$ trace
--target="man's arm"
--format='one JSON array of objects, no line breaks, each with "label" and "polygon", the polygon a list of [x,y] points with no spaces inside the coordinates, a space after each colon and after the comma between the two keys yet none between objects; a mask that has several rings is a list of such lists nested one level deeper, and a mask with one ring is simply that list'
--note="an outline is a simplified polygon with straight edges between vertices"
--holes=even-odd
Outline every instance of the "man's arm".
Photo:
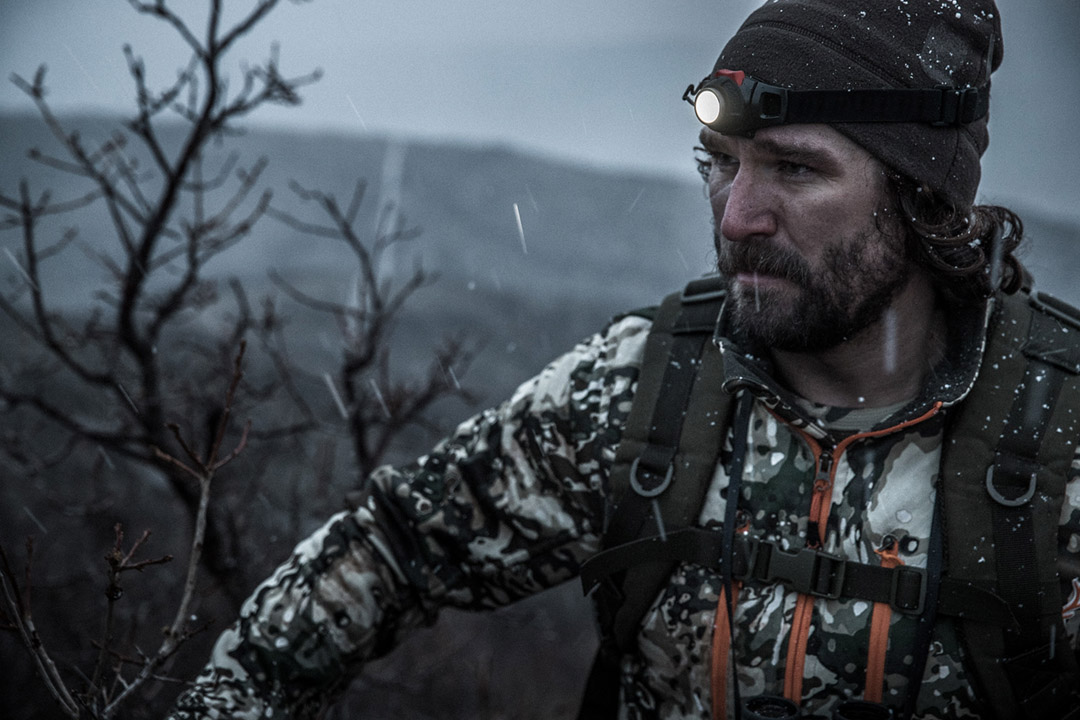
[{"label": "man's arm", "polygon": [[1066,630],[1074,650],[1080,659],[1080,445],[1078,445],[1070,469],[1063,503],[1059,535],[1058,568],[1062,585],[1064,600],[1062,615]]},{"label": "man's arm", "polygon": [[478,609],[497,607],[574,577],[582,561],[598,548],[609,467],[629,406],[648,323],[640,318],[626,318],[577,347],[520,388],[511,400],[460,425],[455,433],[407,469],[380,468],[371,477],[356,511],[340,513],[294,549],[292,556],[246,600],[237,622],[220,636],[208,666],[177,703],[172,718],[315,717],[366,660],[389,651],[405,628],[433,622],[441,605]]}]

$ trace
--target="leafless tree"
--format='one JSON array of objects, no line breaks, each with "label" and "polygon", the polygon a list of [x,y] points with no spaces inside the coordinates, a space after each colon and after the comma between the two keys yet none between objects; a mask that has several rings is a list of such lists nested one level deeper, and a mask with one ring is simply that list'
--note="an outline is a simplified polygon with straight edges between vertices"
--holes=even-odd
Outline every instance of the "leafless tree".
[{"label": "leafless tree", "polygon": [[[31,150],[31,157],[45,166],[85,181],[86,193],[72,199],[54,199],[48,191],[34,193],[23,179],[15,196],[0,195],[0,206],[8,211],[0,222],[0,229],[20,231],[22,243],[17,258],[25,283],[14,292],[0,297],[0,308],[41,351],[20,368],[19,382],[0,382],[0,395],[10,409],[29,408],[34,421],[43,420],[62,431],[64,454],[88,447],[152,466],[163,473],[193,514],[198,505],[199,491],[184,474],[155,455],[152,448],[166,445],[166,405],[186,425],[185,430],[207,447],[217,404],[200,389],[227,370],[227,359],[252,322],[236,287],[238,313],[215,349],[179,340],[178,333],[191,316],[219,303],[220,287],[204,273],[210,260],[249,235],[270,204],[271,191],[257,189],[266,158],[240,168],[235,154],[222,159],[213,143],[233,131],[235,122],[267,103],[298,104],[298,88],[317,79],[318,73],[291,79],[281,75],[276,49],[265,63],[245,69],[240,87],[231,91],[221,68],[233,45],[275,6],[278,0],[264,0],[230,28],[221,25],[221,0],[212,2],[202,38],[164,2],[130,2],[133,9],[168,22],[190,47],[192,59],[173,84],[159,92],[147,87],[144,63],[128,46],[125,51],[137,98],[135,113],[111,137],[90,148],[76,131],[67,131],[46,100],[45,67],[41,65],[31,81],[15,75],[12,81],[30,97],[66,156]],[[99,202],[105,207],[116,243],[110,248],[97,241],[81,245],[112,279],[87,317],[69,318],[54,310],[42,267],[78,241],[77,229],[68,228],[57,239],[40,230],[48,216],[70,215]],[[242,592],[230,581],[233,556],[223,521],[213,512],[207,538],[209,567],[236,596]],[[49,392],[61,379],[89,395],[95,411],[78,414]],[[179,142],[163,142],[160,125],[166,115],[186,123]]]},{"label": "leafless tree", "polygon": [[[226,56],[280,1],[262,0],[232,25],[223,22],[222,0],[209,1],[201,32],[165,0],[128,1],[133,10],[165,22],[188,46],[192,58],[173,83],[158,91],[149,87],[144,63],[129,46],[124,52],[137,95],[135,112],[102,142],[89,142],[53,111],[48,102],[44,65],[29,80],[17,75],[11,79],[30,98],[59,150],[31,149],[28,155],[44,170],[81,183],[84,190],[60,199],[22,179],[13,193],[0,191],[0,232],[17,235],[17,243],[3,249],[18,270],[17,281],[0,293],[0,313],[17,334],[0,358],[0,472],[28,481],[4,491],[31,493],[29,479],[44,480],[46,502],[55,502],[50,482],[77,473],[94,496],[78,510],[99,521],[95,508],[113,508],[124,489],[99,484],[106,467],[119,464],[132,484],[148,477],[161,479],[188,514],[195,538],[185,581],[164,584],[179,599],[179,609],[157,653],[137,652],[132,628],[123,643],[115,640],[121,578],[159,563],[140,559],[148,534],[126,547],[120,527],[106,556],[104,630],[92,646],[95,660],[76,691],[65,672],[77,672],[76,651],[45,653],[41,619],[30,612],[30,587],[47,583],[40,573],[19,575],[5,556],[3,570],[7,625],[27,647],[46,686],[67,716],[111,717],[136,688],[153,680],[191,630],[193,584],[200,568],[236,609],[256,578],[238,570],[244,547],[265,544],[267,520],[251,509],[271,491],[256,481],[284,455],[312,458],[310,473],[323,487],[334,470],[335,444],[344,436],[361,476],[378,464],[406,428],[425,424],[425,414],[436,400],[451,395],[469,398],[458,382],[469,355],[456,340],[437,348],[430,372],[412,381],[392,372],[387,342],[402,308],[415,291],[434,278],[419,268],[398,279],[383,266],[384,251],[419,235],[387,207],[372,238],[357,229],[364,183],[342,210],[333,194],[293,187],[300,199],[317,202],[325,219],[305,222],[274,206],[272,190],[261,186],[267,157],[245,162],[224,150],[239,121],[266,104],[297,105],[301,88],[317,79],[320,72],[288,77],[281,71],[276,46],[264,62],[244,68],[239,83],[230,84],[223,70]],[[358,264],[354,304],[316,298],[278,274],[274,285],[303,307],[335,318],[342,335],[340,370],[317,379],[336,391],[343,420],[333,423],[308,402],[302,387],[310,374],[287,353],[288,323],[271,297],[255,310],[251,298],[263,290],[213,276],[207,265],[261,228],[268,213],[298,231],[345,244]],[[75,313],[57,301],[62,283],[50,269],[78,251],[84,253],[108,276],[87,308]],[[223,482],[211,502],[209,479],[224,468],[218,450],[229,445],[249,449],[228,471],[247,482]],[[232,359],[247,337],[262,351],[258,372],[241,376]],[[77,226],[89,213],[102,213],[108,219],[109,237],[81,238]],[[226,420],[232,412],[255,418],[254,428],[236,431]],[[222,378],[234,378],[224,407],[219,396]],[[74,549],[84,550],[82,538],[64,539]],[[292,493],[299,496],[300,474],[293,474]],[[293,514],[286,521],[294,533],[301,523]]]},{"label": "leafless tree", "polygon": [[[185,456],[182,460],[156,446],[153,450],[162,462],[172,465],[197,481],[199,490],[198,506],[183,585],[172,622],[164,629],[161,644],[155,653],[129,659],[115,649],[115,608],[123,593],[121,575],[132,570],[139,571],[171,561],[171,556],[145,560],[135,557],[150,536],[148,530],[125,551],[123,530],[118,523],[115,528],[115,544],[107,556],[107,603],[96,661],[91,674],[77,691],[59,669],[37,627],[31,603],[33,542],[28,539],[26,564],[21,583],[5,551],[0,546],[0,588],[3,592],[2,615],[19,636],[47,689],[65,716],[76,719],[87,718],[106,720],[115,717],[125,703],[161,670],[185,641],[205,628],[193,624],[190,612],[195,595],[198,572],[206,535],[211,485],[218,471],[237,457],[245,447],[250,424],[246,424],[237,446],[225,456],[221,453],[242,372],[243,342],[240,349],[211,447],[202,455],[192,448],[175,423],[169,426]],[[125,673],[125,664],[134,666],[134,673]]]},{"label": "leafless tree", "polygon": [[355,264],[357,280],[349,303],[317,298],[299,289],[277,272],[271,278],[288,296],[305,307],[333,317],[342,337],[342,358],[337,377],[324,376],[346,427],[359,477],[364,479],[382,461],[395,438],[410,424],[432,428],[424,415],[433,403],[451,394],[472,402],[476,397],[462,386],[457,375],[465,370],[472,356],[460,338],[444,337],[424,378],[403,380],[392,375],[389,337],[404,305],[414,292],[435,278],[418,265],[404,279],[382,272],[386,251],[419,237],[419,229],[407,227],[403,218],[390,206],[380,209],[380,217],[374,238],[366,242],[357,226],[367,184],[357,182],[348,205],[343,208],[333,194],[305,189],[294,181],[290,187],[302,201],[315,203],[325,217],[322,222],[302,221],[293,215],[270,207],[267,213],[304,235],[345,243]]}]

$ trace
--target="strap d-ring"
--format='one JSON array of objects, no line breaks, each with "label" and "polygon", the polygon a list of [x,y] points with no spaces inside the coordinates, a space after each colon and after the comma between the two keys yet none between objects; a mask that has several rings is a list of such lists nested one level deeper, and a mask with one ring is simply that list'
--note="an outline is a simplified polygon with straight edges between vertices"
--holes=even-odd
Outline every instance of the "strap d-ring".
[{"label": "strap d-ring", "polygon": [[1030,473],[1029,485],[1026,491],[1020,496],[1014,499],[1009,499],[1003,496],[998,490],[994,484],[993,477],[995,465],[991,464],[988,468],[986,476],[986,487],[988,492],[993,499],[1000,504],[1007,507],[1019,507],[1029,502],[1034,495],[1037,482],[1037,472]]},{"label": "strap d-ring", "polygon": [[632,462],[630,470],[630,482],[631,486],[636,493],[643,497],[650,498],[655,497],[664,492],[670,484],[673,476],[673,464],[669,463],[663,480],[654,488],[647,489],[642,486],[638,479],[638,470],[640,459],[640,455]]}]

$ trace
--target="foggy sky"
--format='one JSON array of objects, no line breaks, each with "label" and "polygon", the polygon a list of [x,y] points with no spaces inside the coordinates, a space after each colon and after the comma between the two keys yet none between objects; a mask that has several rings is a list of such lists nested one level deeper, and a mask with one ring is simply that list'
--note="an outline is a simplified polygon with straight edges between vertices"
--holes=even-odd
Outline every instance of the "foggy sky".
[{"label": "foggy sky", "polygon": [[[302,3],[283,2],[233,53],[233,78],[244,59],[261,60],[274,40],[281,42],[280,61],[284,74],[298,76],[321,67],[324,79],[303,91],[304,103],[300,108],[267,108],[251,119],[253,124],[506,144],[586,165],[638,169],[693,178],[692,147],[698,127],[689,106],[679,100],[682,90],[708,72],[721,46],[757,1],[753,0],[536,0],[524,4],[493,0],[316,0]],[[1077,148],[1080,76],[1080,50],[1073,36],[1080,23],[1078,0],[999,0],[1005,35],[1005,63],[994,76],[990,149],[984,161],[984,179],[979,200],[1046,209],[1058,216],[1080,221],[1080,152]],[[134,95],[122,50],[125,41],[145,60],[152,84],[163,88],[187,60],[186,51],[174,33],[157,20],[135,14],[124,0],[0,0],[0,69],[5,79],[15,72],[29,79],[40,62],[48,63],[49,98],[57,110],[127,110]],[[0,112],[32,111],[31,102],[9,82],[0,82]],[[0,174],[3,188],[15,181]],[[251,8],[251,1],[226,5]],[[202,5],[186,0],[176,7]]]}]

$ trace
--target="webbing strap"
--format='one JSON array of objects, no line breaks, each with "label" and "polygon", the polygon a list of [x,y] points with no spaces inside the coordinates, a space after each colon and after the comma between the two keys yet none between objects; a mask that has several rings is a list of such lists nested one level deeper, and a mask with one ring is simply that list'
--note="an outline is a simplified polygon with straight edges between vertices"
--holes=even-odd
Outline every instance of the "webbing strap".
[{"label": "webbing strap", "polygon": [[[676,455],[682,451],[682,471],[690,467],[688,460],[707,457],[710,473],[719,448],[715,444],[701,449],[688,444],[682,428],[691,408],[691,391],[696,385],[701,391],[710,389],[704,381],[706,358],[720,306],[718,302],[701,301],[685,292],[680,295],[668,296],[661,306],[648,339],[636,396],[622,441],[619,446],[613,471],[613,489],[617,494],[612,516],[605,535],[605,544],[610,545],[639,537],[645,524],[655,518],[650,504],[670,486],[676,470]],[[680,502],[677,508],[669,498],[684,497],[690,488],[681,483],[679,493],[667,494],[664,504],[671,507],[662,519],[678,525],[689,523],[700,504],[700,497],[690,491],[694,503]],[[719,383],[710,395],[723,401],[724,408],[702,408],[714,422],[720,409],[726,411],[726,394],[719,390]],[[714,348],[707,355],[713,360],[710,380],[722,380],[722,368],[718,361],[718,353]],[[620,473],[627,473],[626,483],[621,482]]]},{"label": "webbing strap", "polygon": [[[614,505],[604,538],[605,547],[614,547],[643,536],[659,534],[692,524],[700,509],[719,454],[732,403],[729,395],[723,391],[723,368],[719,352],[711,340],[723,298],[721,280],[708,278],[690,284],[682,293],[667,297],[661,305],[646,344],[638,388],[611,473]],[[643,614],[674,566],[663,561],[629,565],[622,577],[610,577],[597,603],[602,625],[608,625],[619,648],[630,647]],[[601,561],[595,557],[586,563],[585,570]],[[678,484],[678,492],[665,492],[672,483]],[[605,617],[605,604],[612,606],[611,618]]]},{"label": "webbing strap", "polygon": [[[741,582],[781,583],[797,592],[830,599],[857,599],[890,604],[895,611],[910,615],[920,615],[925,607],[925,598],[932,591],[925,569],[909,566],[890,568],[853,561],[816,549],[784,550],[779,543],[739,534],[734,537],[730,570],[732,578]],[[596,557],[600,562],[591,565],[581,574],[586,590],[599,586],[605,578],[642,562],[688,562],[723,571],[723,532],[694,526],[636,540],[601,552]],[[937,614],[960,617],[976,614],[979,622],[1012,629],[1019,627],[1007,603],[995,594],[966,583],[946,579],[937,588]]]},{"label": "webbing strap", "polygon": [[926,564],[927,587],[925,597],[925,609],[918,619],[912,654],[913,660],[909,686],[901,718],[911,718],[915,713],[929,655],[933,634],[941,601],[943,553],[942,501],[939,488],[935,487],[936,492]]},{"label": "webbing strap", "polygon": [[[610,480],[612,497],[604,535],[605,548],[613,548],[653,533],[663,536],[694,521],[704,499],[729,423],[731,398],[723,389],[723,369],[718,350],[711,342],[724,296],[722,278],[714,276],[693,281],[681,292],[666,297],[657,311],[647,340],[634,399],[613,463]],[[614,717],[617,709],[619,655],[630,648],[644,614],[673,569],[674,561],[659,557],[650,562],[624,564],[615,571],[598,573],[599,582],[585,582],[605,564],[600,554],[583,563],[582,578],[586,593],[592,593],[603,638],[587,684],[579,718]],[[678,492],[665,492],[672,483],[678,484]]]},{"label": "webbing strap", "polygon": [[[1080,676],[1074,672],[1070,680],[1059,671],[1068,665],[1076,666],[1067,642],[1055,649],[1055,636],[1065,637],[1061,616],[1061,596],[1053,561],[1040,572],[1040,554],[1047,551],[1039,537],[1039,522],[1057,526],[1061,494],[1053,520],[1040,515],[1033,496],[1039,487],[1039,456],[1067,374],[1052,350],[1049,355],[1055,362],[1048,362],[1043,349],[1059,323],[1047,314],[1034,313],[1025,353],[1031,359],[1007,420],[1007,429],[998,445],[994,470],[988,471],[987,489],[994,501],[993,516],[999,591],[1016,611],[1022,628],[1005,636],[1006,669],[1025,718],[1046,718],[1066,707],[1066,697],[1071,694],[1074,704],[1080,701]],[[1050,492],[1064,491],[1064,483],[1043,484]],[[1055,559],[1057,547],[1052,547],[1050,557]],[[1080,405],[1073,405],[1072,411],[1080,410]],[[1056,656],[1062,654],[1064,665]]]},{"label": "webbing strap", "polygon": [[1054,649],[1055,637],[1065,637],[1060,614],[1061,592],[1056,568],[1058,528],[1066,474],[1080,429],[1080,384],[1075,359],[1080,351],[1080,328],[1071,328],[1054,313],[1044,312],[1035,299],[1033,311],[1024,295],[1003,297],[989,336],[982,369],[976,384],[948,431],[942,466],[948,581],[963,582],[1003,597],[1014,611],[1018,624],[1007,630],[980,621],[981,608],[971,608],[960,625],[970,664],[988,706],[1000,718],[1058,718],[1080,698],[1070,695],[1080,684],[1074,656],[1065,644]]},{"label": "webbing strap", "polygon": [[865,89],[853,91],[808,90],[788,95],[788,116],[802,122],[830,123],[835,122],[852,122],[897,121],[927,123],[935,125],[959,125],[972,122],[986,114],[989,103],[989,87],[956,89],[950,88],[926,89]]},{"label": "webbing strap", "polygon": [[[1032,577],[1037,575],[1037,549],[1031,500],[1036,490],[1039,466],[1036,458],[1051,414],[1043,410],[1056,402],[1064,380],[1063,371],[1033,359],[1028,365],[1006,421],[1006,428],[998,445],[994,463],[987,471],[986,488],[993,500],[992,515],[999,592],[1014,608],[1022,626],[1041,626],[1040,617],[1047,608],[1040,596],[1045,594],[1039,583],[1031,583]],[[1031,635],[1027,634],[1023,639],[1015,635],[1010,638],[1010,652],[1015,655],[1030,649]],[[1059,600],[1051,593],[1050,614],[1059,609]],[[1038,322],[1042,316],[1035,316],[1034,322]],[[1035,640],[1043,633],[1036,632]]]}]

